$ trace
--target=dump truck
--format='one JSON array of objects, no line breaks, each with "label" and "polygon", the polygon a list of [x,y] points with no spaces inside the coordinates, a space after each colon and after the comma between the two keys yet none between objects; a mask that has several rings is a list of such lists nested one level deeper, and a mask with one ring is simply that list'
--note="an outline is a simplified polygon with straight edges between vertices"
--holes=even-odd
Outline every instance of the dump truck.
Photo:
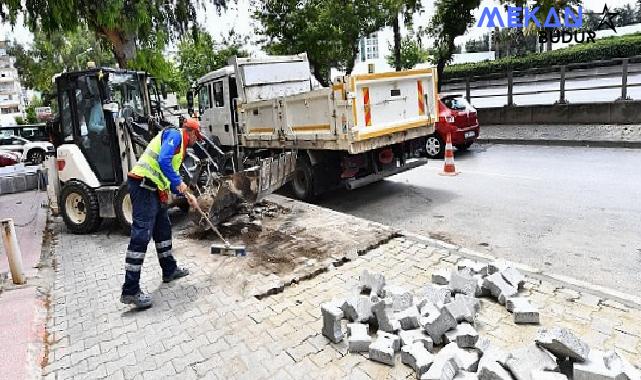
[{"label": "dump truck", "polygon": [[202,129],[225,151],[236,151],[238,157],[269,157],[284,150],[297,150],[296,168],[290,184],[293,195],[302,200],[310,200],[322,193],[341,186],[353,189],[424,164],[427,160],[421,157],[425,149],[426,136],[433,134],[437,115],[438,96],[436,70],[432,68],[394,72],[362,74],[338,77],[328,89],[315,85],[306,54],[290,56],[273,56],[262,58],[231,58],[228,66],[209,73],[198,79],[187,96],[190,112],[196,113],[194,106],[197,97]]},{"label": "dump truck", "polygon": [[[46,126],[56,149],[48,163],[55,161],[55,165],[49,165],[50,201],[59,210],[68,229],[75,234],[91,233],[98,229],[103,218],[116,218],[127,232],[132,224],[132,207],[126,181],[127,175],[153,137],[166,128],[175,127],[163,114],[161,94],[155,81],[148,73],[103,67],[59,74],[54,78],[57,100],[58,116]],[[233,163],[238,161],[233,152],[225,153],[208,138],[188,149],[180,173],[183,179],[197,196],[204,195],[208,197],[207,213],[214,223],[218,223],[233,214],[234,206],[240,202],[255,202],[283,185],[295,168],[295,153],[283,152],[265,159],[242,160],[245,168],[241,170]],[[188,208],[184,198],[177,197],[172,200],[171,205]]]}]

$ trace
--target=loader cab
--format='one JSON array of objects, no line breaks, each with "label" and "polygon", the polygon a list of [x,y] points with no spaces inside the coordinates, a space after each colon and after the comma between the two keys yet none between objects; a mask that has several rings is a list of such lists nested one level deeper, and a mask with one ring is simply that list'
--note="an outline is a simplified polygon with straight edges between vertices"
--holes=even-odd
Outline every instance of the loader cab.
[{"label": "loader cab", "polygon": [[198,80],[188,97],[188,104],[189,108],[194,109],[194,98],[197,97],[198,103],[198,113],[201,123],[201,130],[206,134],[211,137],[223,147],[232,147],[238,144],[237,125],[236,100],[238,96],[236,81],[232,67],[226,67],[210,73]]}]

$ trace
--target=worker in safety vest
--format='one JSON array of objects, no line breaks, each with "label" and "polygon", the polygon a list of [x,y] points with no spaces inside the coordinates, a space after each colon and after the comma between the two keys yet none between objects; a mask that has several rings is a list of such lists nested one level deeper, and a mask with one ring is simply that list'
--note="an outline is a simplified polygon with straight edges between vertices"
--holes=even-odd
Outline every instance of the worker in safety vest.
[{"label": "worker in safety vest", "polygon": [[121,303],[133,304],[138,308],[148,308],[152,306],[152,297],[142,292],[139,285],[141,271],[148,243],[153,238],[162,271],[163,282],[167,283],[190,274],[186,268],[178,267],[172,253],[172,234],[167,205],[170,192],[185,195],[191,207],[196,205],[196,198],[188,192],[188,187],[181,179],[179,172],[187,147],[192,146],[197,140],[202,139],[199,122],[195,119],[186,119],[181,129],[173,128],[166,129],[153,138],[140,158],[128,175],[128,187],[133,209],[133,219],[130,242],[127,249],[125,261],[125,280],[122,288]]}]

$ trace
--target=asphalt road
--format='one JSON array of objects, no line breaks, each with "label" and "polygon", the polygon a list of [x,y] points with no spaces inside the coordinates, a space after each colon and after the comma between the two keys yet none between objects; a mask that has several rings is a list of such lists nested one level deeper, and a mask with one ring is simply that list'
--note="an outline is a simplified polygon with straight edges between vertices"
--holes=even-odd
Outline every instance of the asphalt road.
[{"label": "asphalt road", "polygon": [[641,294],[641,150],[501,145],[476,145],[468,152],[456,155],[455,164],[460,174],[455,177],[439,176],[443,161],[431,161],[424,166],[357,190],[331,193],[318,202],[323,206],[457,244],[469,248],[632,294]]}]

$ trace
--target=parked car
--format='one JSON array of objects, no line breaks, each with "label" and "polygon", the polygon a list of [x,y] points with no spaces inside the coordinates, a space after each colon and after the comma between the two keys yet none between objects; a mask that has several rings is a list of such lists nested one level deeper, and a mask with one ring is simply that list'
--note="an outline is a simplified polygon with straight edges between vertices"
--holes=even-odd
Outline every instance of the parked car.
[{"label": "parked car", "polygon": [[21,137],[13,135],[6,135],[4,136],[0,136],[0,150],[6,150],[19,153],[22,157],[22,161],[35,164],[39,164],[44,161],[47,152],[54,152],[54,145],[48,142],[34,141],[33,142]]},{"label": "parked car", "polygon": [[21,156],[17,153],[9,151],[4,150],[0,150],[0,167],[12,166],[20,162],[20,160]]},{"label": "parked car", "polygon": [[439,119],[436,124],[435,133],[427,137],[426,144],[426,153],[429,158],[440,158],[444,155],[447,133],[451,133],[452,143],[457,149],[462,151],[466,150],[477,140],[480,130],[476,110],[465,98],[460,95],[446,95],[441,97],[439,104]]}]

